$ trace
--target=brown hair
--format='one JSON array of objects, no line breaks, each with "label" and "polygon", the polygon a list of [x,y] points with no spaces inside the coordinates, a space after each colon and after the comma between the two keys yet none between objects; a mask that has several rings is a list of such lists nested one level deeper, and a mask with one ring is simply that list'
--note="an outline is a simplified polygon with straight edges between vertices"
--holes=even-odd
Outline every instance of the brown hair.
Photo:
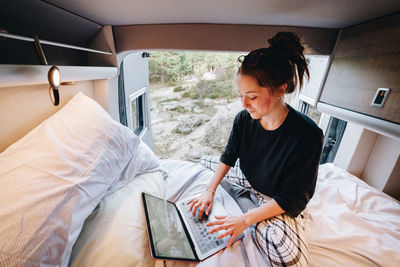
[{"label": "brown hair", "polygon": [[295,89],[298,82],[300,86],[300,91],[303,84],[303,80],[304,74],[309,80],[309,73],[308,64],[305,58],[304,53],[305,46],[297,34],[290,32],[278,32],[274,37],[268,40],[269,46],[268,48],[262,48],[251,51],[241,62],[242,63],[237,73],[251,76],[257,79],[259,85],[263,87],[270,87],[272,92],[276,91],[281,85],[287,83],[286,93],[292,93]]}]

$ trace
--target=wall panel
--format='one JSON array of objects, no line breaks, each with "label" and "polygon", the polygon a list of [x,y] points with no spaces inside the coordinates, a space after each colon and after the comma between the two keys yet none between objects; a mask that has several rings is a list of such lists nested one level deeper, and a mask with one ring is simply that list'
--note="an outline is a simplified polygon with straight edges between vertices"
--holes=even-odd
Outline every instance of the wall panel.
[{"label": "wall panel", "polygon": [[[398,124],[400,124],[400,13],[384,17],[376,20],[344,29],[340,35],[339,40],[328,76],[320,98],[320,102],[343,108]],[[370,105],[378,88],[390,88],[391,92],[383,108],[374,107]]]},{"label": "wall panel", "polygon": [[221,24],[156,24],[154,25],[143,25],[117,26],[113,27],[116,45],[118,53],[125,51],[132,50],[160,49],[187,50],[235,51],[250,51],[267,45],[267,40],[275,35],[278,31],[293,31],[302,36],[307,44],[314,50],[314,54],[329,55],[336,40],[338,30],[334,29],[328,29],[301,27],[278,26],[264,25],[243,25]]}]

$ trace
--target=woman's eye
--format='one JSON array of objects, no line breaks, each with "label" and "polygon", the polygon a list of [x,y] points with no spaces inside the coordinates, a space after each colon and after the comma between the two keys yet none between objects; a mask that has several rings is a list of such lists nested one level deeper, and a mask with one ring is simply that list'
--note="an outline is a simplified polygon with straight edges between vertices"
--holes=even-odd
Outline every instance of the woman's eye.
[{"label": "woman's eye", "polygon": [[253,100],[257,98],[256,96],[252,97],[249,97],[250,100]]}]

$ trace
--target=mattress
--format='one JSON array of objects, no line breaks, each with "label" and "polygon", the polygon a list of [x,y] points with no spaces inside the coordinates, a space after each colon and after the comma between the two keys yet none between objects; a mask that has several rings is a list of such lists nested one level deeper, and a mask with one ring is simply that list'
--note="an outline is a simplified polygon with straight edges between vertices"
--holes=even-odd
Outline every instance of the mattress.
[{"label": "mattress", "polygon": [[[174,202],[180,199],[186,199],[202,192],[212,177],[212,172],[200,165],[184,161],[164,160],[161,165],[168,175],[162,175],[160,171],[140,175],[127,185],[102,200],[99,206],[86,222],[73,250],[70,266],[225,266],[233,267],[240,266],[268,266],[253,242],[250,232],[246,230],[244,239],[199,263],[173,261],[161,262],[151,258],[140,195],[143,190]],[[309,261],[311,266],[400,266],[400,202],[371,187],[359,179],[332,164],[325,164],[320,166],[316,190],[304,213],[306,229],[305,233],[310,253]],[[240,214],[241,210],[230,196],[219,186],[215,195],[232,214]]]},{"label": "mattress", "polygon": [[400,266],[400,203],[396,200],[382,192],[370,186],[358,178],[330,163],[320,166],[315,194],[306,208],[306,229],[305,233],[309,248],[311,266]]}]

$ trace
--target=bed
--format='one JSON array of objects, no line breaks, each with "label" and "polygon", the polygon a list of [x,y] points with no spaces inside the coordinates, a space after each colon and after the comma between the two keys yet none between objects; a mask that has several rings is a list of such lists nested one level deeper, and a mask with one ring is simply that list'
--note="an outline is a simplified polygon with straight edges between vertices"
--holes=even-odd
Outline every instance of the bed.
[{"label": "bed", "polygon": [[[140,194],[144,191],[171,201],[187,198],[202,192],[212,176],[212,172],[199,164],[173,160],[157,160],[151,150],[128,129],[113,121],[104,110],[92,100],[80,93],[58,112],[0,154],[0,184],[2,191],[0,198],[0,266],[231,266],[269,266],[253,242],[250,230],[246,230],[244,239],[200,263],[192,263],[172,261],[156,261],[151,258]],[[305,233],[309,248],[309,266],[400,266],[400,203],[394,199],[368,185],[356,177],[332,164],[320,165],[315,195],[304,212],[306,229]],[[215,194],[228,211],[237,214],[242,213],[236,203],[220,186]]]}]

